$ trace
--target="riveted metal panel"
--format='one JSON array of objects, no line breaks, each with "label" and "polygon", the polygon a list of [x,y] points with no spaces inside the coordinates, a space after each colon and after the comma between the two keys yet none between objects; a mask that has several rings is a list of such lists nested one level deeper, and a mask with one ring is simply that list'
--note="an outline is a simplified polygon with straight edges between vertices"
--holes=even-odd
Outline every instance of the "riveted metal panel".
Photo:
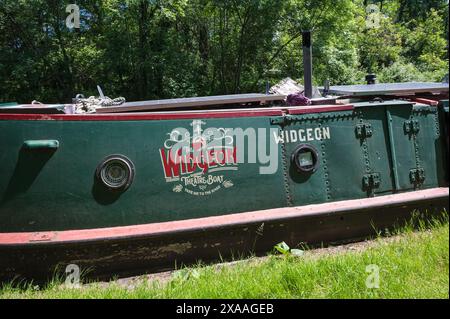
[{"label": "riveted metal panel", "polygon": [[356,137],[355,128],[359,122],[359,118],[357,112],[341,112],[332,114],[325,115],[320,119],[322,127],[330,127],[331,139],[321,140],[320,149],[323,160],[321,164],[324,170],[324,174],[323,179],[327,197],[327,200],[338,200],[365,197],[365,193],[362,189],[362,178],[366,169],[364,157],[360,140]]},{"label": "riveted metal panel", "polygon": [[445,154],[444,161],[445,174],[444,178],[444,182],[448,185],[449,179],[448,173],[449,161],[449,100],[441,100],[438,105],[439,115],[439,123],[441,138],[441,144]]},{"label": "riveted metal panel", "polygon": [[[291,117],[284,126],[283,133],[285,137],[286,156],[288,160],[299,144],[307,143],[318,150],[320,165],[314,173],[306,174],[298,171],[293,163],[288,162],[288,190],[294,205],[298,205],[337,200],[345,198],[357,198],[410,190],[416,188],[426,188],[443,184],[444,168],[442,164],[442,151],[439,138],[437,119],[433,114],[433,108],[424,105],[416,106],[412,102],[402,101],[383,101],[379,102],[355,104],[355,111],[314,114]],[[308,137],[308,130],[313,133],[324,128],[329,129],[331,138],[320,139]],[[411,174],[413,169],[420,169],[417,174],[419,180],[423,170],[427,178],[426,182],[412,181]],[[411,131],[406,131],[406,125],[410,121]],[[431,164],[422,164],[423,160]],[[426,174],[430,170],[430,177]]]},{"label": "riveted metal panel", "polygon": [[442,184],[443,174],[444,171],[442,163],[443,157],[440,136],[437,110],[434,106],[418,105],[414,105],[393,105],[387,106],[386,110],[388,118],[388,123],[391,127],[391,146],[395,153],[392,159],[393,163],[397,168],[395,176],[393,176],[397,181],[396,190],[403,191],[418,188],[426,188]]},{"label": "riveted metal panel", "polygon": [[373,105],[362,105],[357,108],[360,123],[366,123],[370,124],[372,133],[371,136],[361,139],[360,140],[361,150],[364,156],[365,171],[363,175],[367,175],[376,174],[377,178],[377,184],[374,185],[373,189],[364,189],[370,197],[375,194],[388,193],[392,192],[393,188],[392,174],[391,151],[389,146],[388,129],[385,111],[385,103],[377,103]]},{"label": "riveted metal panel", "polygon": [[[301,205],[335,200],[366,197],[368,192],[364,185],[364,175],[371,173],[376,173],[384,178],[378,178],[380,184],[372,191],[375,193],[388,192],[392,190],[392,185],[389,174],[389,158],[384,139],[383,122],[384,113],[380,112],[373,114],[369,111],[350,111],[298,116],[294,117],[283,129],[286,145],[286,156],[288,160],[299,145],[305,143],[315,148],[319,155],[319,165],[316,171],[312,173],[305,173],[299,172],[290,160],[288,164],[288,188],[294,205]],[[375,128],[372,134],[378,136],[375,141],[367,142],[373,137],[359,138],[356,131],[358,125],[369,120]]]},{"label": "riveted metal panel", "polygon": [[445,182],[445,169],[444,167],[445,153],[442,147],[441,131],[442,129],[439,124],[439,119],[438,108],[433,106],[414,106],[413,115],[420,125],[420,130],[416,135],[419,165],[421,169],[423,169],[425,176],[422,186],[422,188],[429,188],[434,186],[432,185],[443,185]]},{"label": "riveted metal panel", "polygon": [[391,105],[386,107],[387,124],[389,129],[389,144],[393,153],[391,161],[393,166],[395,166],[395,171],[392,172],[396,191],[413,189],[415,187],[411,182],[410,174],[411,170],[417,167],[417,157],[415,137],[416,133],[409,129],[412,120],[415,120],[412,113],[413,105],[412,103],[411,104],[397,105]]},{"label": "riveted metal panel", "polygon": [[[287,189],[288,195],[291,201],[290,204],[295,206],[314,203],[318,203],[327,201],[327,195],[329,191],[327,188],[325,177],[327,173],[326,163],[327,159],[322,153],[322,140],[315,136],[315,130],[329,129],[331,133],[331,127],[324,127],[320,122],[322,115],[314,114],[309,115],[298,115],[290,117],[291,121],[283,127],[284,141],[285,148],[284,155],[287,167],[286,171],[287,177]],[[298,171],[292,160],[292,156],[300,144],[305,144],[314,148],[319,154],[318,160],[319,166],[315,172],[307,173],[302,173]]]}]

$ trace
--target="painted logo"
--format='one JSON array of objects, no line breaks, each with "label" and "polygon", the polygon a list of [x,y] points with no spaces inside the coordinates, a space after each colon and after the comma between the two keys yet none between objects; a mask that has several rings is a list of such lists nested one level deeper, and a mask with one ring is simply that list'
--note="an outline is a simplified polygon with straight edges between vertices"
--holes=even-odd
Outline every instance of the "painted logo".
[{"label": "painted logo", "polygon": [[191,124],[193,134],[184,128],[177,128],[168,133],[168,138],[165,142],[163,147],[159,150],[164,174],[167,183],[173,184],[172,192],[179,193],[184,192],[196,196],[205,196],[213,194],[222,189],[233,187],[234,185],[233,181],[222,174],[227,171],[238,171],[238,166],[236,148],[234,145],[234,138],[228,129],[220,128],[208,128],[203,130],[202,126],[206,124],[204,121],[194,120]]}]

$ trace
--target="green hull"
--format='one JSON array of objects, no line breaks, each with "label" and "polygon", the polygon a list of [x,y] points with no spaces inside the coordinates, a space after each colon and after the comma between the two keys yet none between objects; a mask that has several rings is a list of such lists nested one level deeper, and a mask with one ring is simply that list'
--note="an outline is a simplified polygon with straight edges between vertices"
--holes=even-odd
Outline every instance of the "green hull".
[{"label": "green hull", "polygon": [[[446,186],[445,141],[437,107],[404,101],[389,101],[382,103],[358,103],[349,108],[344,108],[304,111],[254,113],[242,111],[245,116],[225,114],[211,116],[211,112],[160,118],[147,116],[143,113],[132,116],[100,116],[68,115],[28,116],[0,115],[0,232],[30,232],[87,229],[146,224],[214,216],[283,207],[305,205],[371,197],[416,190]],[[246,151],[263,147],[275,149],[277,166],[273,174],[260,174],[261,167],[268,167],[267,163],[246,161],[237,163],[234,159],[223,166],[197,167],[188,172],[173,166],[168,171],[162,154],[174,129],[183,128],[192,133],[194,120],[203,120],[202,129],[213,128],[252,130],[256,132],[256,140],[246,139]],[[134,181],[125,191],[112,191],[99,185],[96,169],[106,157],[115,154],[126,156],[134,165]],[[308,175],[298,172],[291,158],[300,144],[305,144],[317,150],[318,161],[316,170]]]}]

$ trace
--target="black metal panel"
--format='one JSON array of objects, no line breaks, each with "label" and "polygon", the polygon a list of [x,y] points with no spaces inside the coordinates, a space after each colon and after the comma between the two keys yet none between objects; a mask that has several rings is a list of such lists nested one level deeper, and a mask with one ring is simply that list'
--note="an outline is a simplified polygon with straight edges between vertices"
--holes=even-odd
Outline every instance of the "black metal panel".
[{"label": "black metal panel", "polygon": [[26,105],[10,106],[0,107],[0,113],[15,114],[65,114],[65,105],[32,105],[28,104]]}]

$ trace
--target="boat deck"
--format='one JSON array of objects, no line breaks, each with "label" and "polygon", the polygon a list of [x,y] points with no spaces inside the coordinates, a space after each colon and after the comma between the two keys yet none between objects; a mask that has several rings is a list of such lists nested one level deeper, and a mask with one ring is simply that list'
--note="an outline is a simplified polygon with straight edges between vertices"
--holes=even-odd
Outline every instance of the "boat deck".
[{"label": "boat deck", "polygon": [[[26,114],[51,115],[49,119],[66,119],[66,116],[52,116],[56,115],[71,115],[73,120],[94,120],[112,118],[117,115],[121,117],[117,119],[142,119],[189,118],[200,115],[208,118],[242,116],[268,116],[275,115],[280,112],[295,114],[309,113],[347,109],[354,103],[374,100],[401,99],[431,105],[437,105],[439,100],[448,98],[449,87],[447,83],[394,83],[367,85],[358,85],[336,86],[331,87],[328,92],[337,95],[330,98],[319,98],[310,100],[312,105],[291,107],[286,104],[286,95],[272,94],[242,94],[211,96],[128,102],[118,106],[98,107],[94,113],[88,113],[76,114],[74,104],[25,104],[17,105],[13,103],[4,104],[0,108],[0,114],[5,120],[4,114]],[[98,115],[113,115],[113,117],[102,117]],[[33,115],[24,118],[34,119]]]}]

